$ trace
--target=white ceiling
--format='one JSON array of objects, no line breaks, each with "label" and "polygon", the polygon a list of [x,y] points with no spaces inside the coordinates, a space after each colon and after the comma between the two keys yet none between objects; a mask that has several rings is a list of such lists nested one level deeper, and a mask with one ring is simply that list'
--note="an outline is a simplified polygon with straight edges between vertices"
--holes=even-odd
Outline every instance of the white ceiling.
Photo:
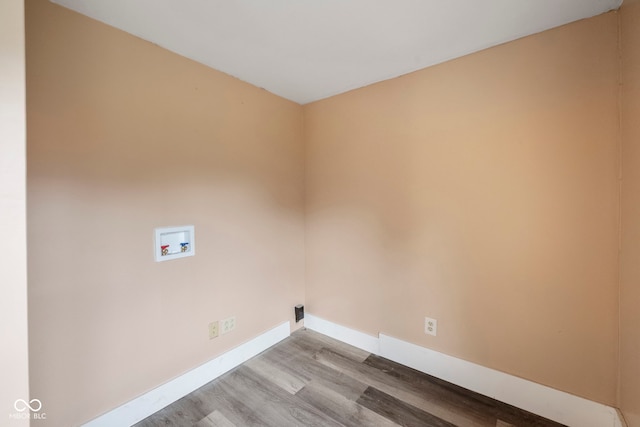
[{"label": "white ceiling", "polygon": [[59,4],[130,33],[288,99],[303,104],[404,74],[531,34],[618,8],[623,0],[225,0],[52,0]]}]

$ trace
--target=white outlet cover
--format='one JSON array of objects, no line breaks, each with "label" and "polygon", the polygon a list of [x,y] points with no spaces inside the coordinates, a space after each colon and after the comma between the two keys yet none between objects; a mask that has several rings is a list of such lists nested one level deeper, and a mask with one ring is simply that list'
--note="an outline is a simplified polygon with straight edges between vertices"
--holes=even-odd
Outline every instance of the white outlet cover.
[{"label": "white outlet cover", "polygon": [[225,334],[230,332],[234,330],[236,325],[236,318],[234,317],[230,317],[220,321],[220,330],[221,334]]},{"label": "white outlet cover", "polygon": [[437,336],[437,320],[432,318],[425,317],[425,334],[431,335],[433,336]]}]

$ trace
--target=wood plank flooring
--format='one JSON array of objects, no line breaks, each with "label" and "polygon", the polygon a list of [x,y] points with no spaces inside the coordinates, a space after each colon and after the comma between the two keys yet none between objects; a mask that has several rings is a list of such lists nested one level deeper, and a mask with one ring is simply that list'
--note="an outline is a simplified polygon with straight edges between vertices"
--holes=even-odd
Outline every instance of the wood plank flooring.
[{"label": "wood plank flooring", "polygon": [[135,427],[173,426],[220,427],[269,426],[277,427],[296,426],[363,426],[386,427],[396,426],[465,427],[556,427],[561,425],[398,364],[363,351],[309,330],[299,330],[290,337],[240,366],[138,423]]}]

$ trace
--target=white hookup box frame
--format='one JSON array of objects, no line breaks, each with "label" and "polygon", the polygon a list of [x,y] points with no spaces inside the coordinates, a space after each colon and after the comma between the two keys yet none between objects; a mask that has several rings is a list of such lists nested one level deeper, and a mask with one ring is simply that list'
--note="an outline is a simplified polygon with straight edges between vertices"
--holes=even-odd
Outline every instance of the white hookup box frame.
[{"label": "white hookup box frame", "polygon": [[176,227],[160,227],[155,229],[154,249],[155,261],[158,262],[187,257],[195,255],[195,227],[191,225]]}]

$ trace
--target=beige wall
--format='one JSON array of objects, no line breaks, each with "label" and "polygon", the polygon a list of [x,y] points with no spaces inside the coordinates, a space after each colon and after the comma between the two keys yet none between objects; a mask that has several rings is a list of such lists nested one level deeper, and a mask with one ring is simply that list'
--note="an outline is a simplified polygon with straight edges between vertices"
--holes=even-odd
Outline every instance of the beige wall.
[{"label": "beige wall", "polygon": [[2,272],[0,290],[0,400],[0,418],[5,426],[28,426],[30,421],[9,418],[10,414],[15,414],[14,403],[17,399],[29,400],[27,317],[26,216],[25,171],[26,123],[25,110],[25,51],[24,28],[24,5],[22,0],[0,1],[0,80],[0,219],[0,233],[2,240],[0,247],[0,271]]},{"label": "beige wall", "polygon": [[[48,426],[78,425],[151,389],[293,317],[293,306],[304,300],[303,181],[302,107],[102,24],[42,0],[27,1],[28,200],[29,290],[32,395],[42,399],[47,408]],[[155,264],[153,257],[153,227],[195,224],[197,256]],[[208,322],[236,315],[236,331],[209,341]]]},{"label": "beige wall", "polygon": [[[306,178],[307,312],[373,335],[380,332],[606,404],[616,405],[618,310],[618,84],[617,15],[611,13],[546,32],[401,77],[305,106]],[[424,335],[424,316],[438,318],[438,337]]]},{"label": "beige wall", "polygon": [[[385,82],[302,107],[43,0],[27,1],[29,296],[31,396],[43,400],[51,426],[79,424],[111,409],[292,317],[294,304],[305,301],[305,235],[306,239],[306,311],[373,335],[381,332],[610,405],[617,405],[618,329],[619,145],[617,15],[611,12]],[[623,199],[620,402],[631,427],[640,426],[638,311],[637,229],[631,220],[640,208],[635,147],[636,89],[640,90],[638,0],[627,0],[621,12],[623,56]],[[162,263],[152,262],[153,227],[195,223],[198,247],[197,257]],[[16,356],[16,389],[26,394],[26,356],[24,308],[18,303],[24,282],[24,260],[18,256],[15,267],[18,305],[11,318],[21,329],[11,331],[18,344]],[[235,333],[208,341],[207,322],[235,315],[239,325]],[[16,217],[16,245],[21,246],[20,186],[10,186],[8,198],[0,187],[0,207],[9,199]],[[7,171],[21,175],[20,129],[8,130],[18,144],[1,148],[17,159]],[[423,335],[424,315],[439,319],[438,338]],[[303,220],[303,189],[306,193],[306,235]]]},{"label": "beige wall", "polygon": [[620,377],[620,404],[629,427],[640,427],[640,33],[640,0],[625,0],[620,13],[622,60],[622,178],[622,240],[621,263],[620,324],[621,340]]}]

